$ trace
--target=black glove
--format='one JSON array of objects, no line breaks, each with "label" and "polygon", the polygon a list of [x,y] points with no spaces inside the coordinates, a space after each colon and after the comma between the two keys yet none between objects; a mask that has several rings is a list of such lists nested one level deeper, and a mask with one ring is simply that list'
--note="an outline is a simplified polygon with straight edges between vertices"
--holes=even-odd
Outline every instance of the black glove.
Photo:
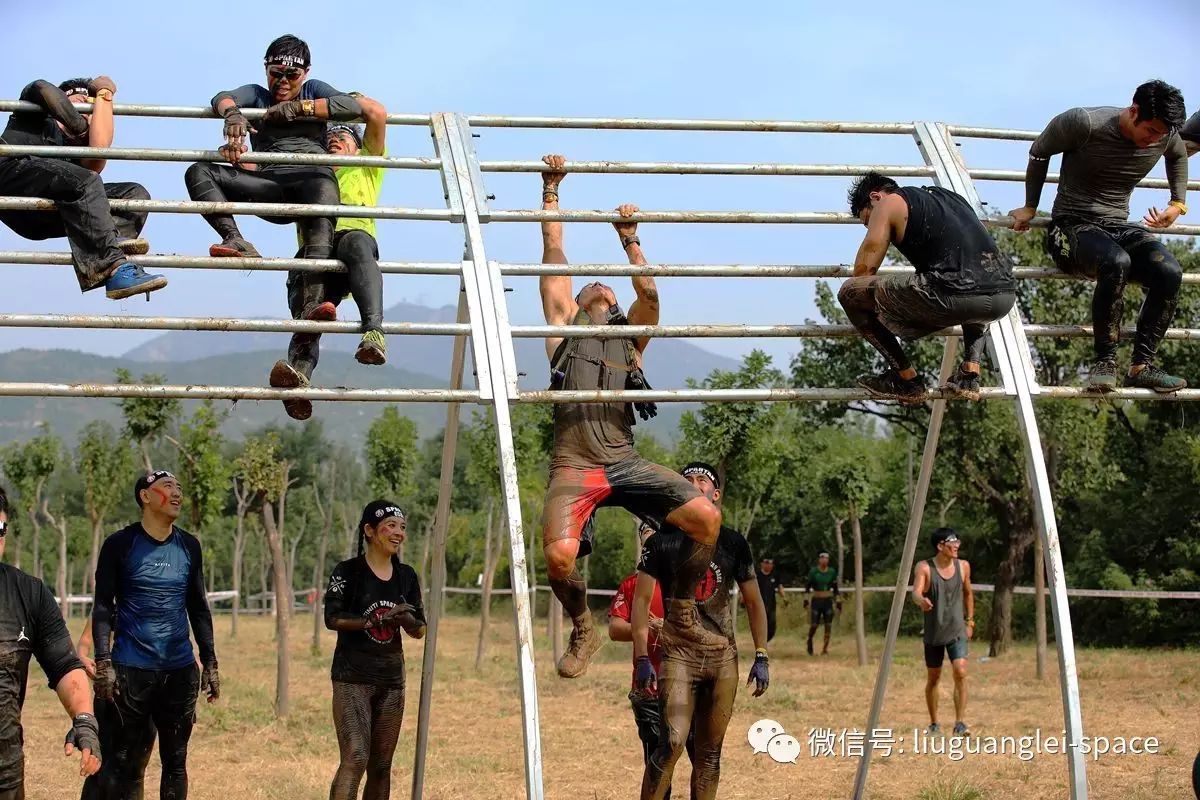
[{"label": "black glove", "polygon": [[380,623],[394,628],[399,627],[409,627],[405,623],[412,624],[416,622],[414,611],[414,607],[406,603],[401,603],[389,609],[379,617]]},{"label": "black glove", "polygon": [[220,696],[220,679],[218,669],[218,664],[215,660],[210,663],[203,666],[201,677],[201,691],[206,694],[210,703],[216,701]]},{"label": "black glove", "polygon": [[291,123],[303,115],[302,101],[298,100],[291,100],[278,103],[268,108],[263,117],[264,122],[275,124],[286,123]]},{"label": "black glove", "polygon": [[74,717],[72,727],[68,732],[65,739],[65,744],[69,745],[81,752],[86,750],[99,759],[101,755],[97,717],[87,713],[83,713]]},{"label": "black glove", "polygon": [[634,678],[636,688],[645,693],[655,693],[657,690],[657,677],[649,656],[641,656],[636,659]]},{"label": "black glove", "polygon": [[118,692],[117,678],[110,658],[98,658],[95,662],[95,669],[96,675],[94,683],[94,689],[97,696],[108,701],[112,701]]},{"label": "black glove", "polygon": [[250,125],[247,119],[236,106],[226,112],[224,116],[224,122],[223,135],[228,139],[244,139],[248,134],[250,130]]},{"label": "black glove", "polygon": [[[629,374],[627,382],[627,388],[639,390],[651,390],[652,388],[645,379],[644,373],[641,368],[634,368]],[[640,401],[633,404],[635,409],[643,421],[646,421],[657,416],[657,404],[649,401]]]},{"label": "black glove", "polygon": [[752,696],[757,697],[765,693],[769,685],[769,670],[768,666],[769,658],[765,651],[756,651],[755,659],[749,673],[747,684],[748,687],[753,681],[756,687]]}]

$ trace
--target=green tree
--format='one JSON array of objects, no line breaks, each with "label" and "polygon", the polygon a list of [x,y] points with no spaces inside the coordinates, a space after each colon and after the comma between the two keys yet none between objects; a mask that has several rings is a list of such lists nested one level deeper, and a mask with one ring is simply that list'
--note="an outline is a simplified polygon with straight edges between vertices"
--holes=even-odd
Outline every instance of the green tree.
[{"label": "green tree", "polygon": [[134,458],[130,442],[122,437],[105,421],[91,421],[83,430],[76,449],[76,465],[84,486],[84,507],[91,529],[91,543],[87,586],[94,592],[94,581],[99,548],[106,520],[128,494],[131,484]]},{"label": "green tree", "polygon": [[372,492],[379,496],[389,496],[401,503],[413,495],[416,484],[414,471],[419,455],[416,425],[410,418],[401,415],[397,405],[386,406],[369,428],[366,444],[366,455],[368,470],[368,483]]},{"label": "green tree", "polygon": [[[11,483],[17,490],[20,508],[25,514],[33,531],[32,548],[33,565],[32,574],[42,579],[43,565],[40,538],[41,529],[48,503],[47,483],[58,467],[61,459],[61,442],[46,430],[26,442],[10,445],[4,453],[4,469]],[[18,547],[16,563],[19,567],[20,551]]]},{"label": "green tree", "polygon": [[[125,422],[125,432],[138,445],[146,472],[154,470],[149,448],[150,443],[158,440],[168,429],[170,425],[181,413],[181,402],[176,398],[130,397],[118,400]],[[135,380],[131,372],[123,368],[117,368],[115,372],[117,384],[163,384],[164,376],[156,374],[146,374]]]}]

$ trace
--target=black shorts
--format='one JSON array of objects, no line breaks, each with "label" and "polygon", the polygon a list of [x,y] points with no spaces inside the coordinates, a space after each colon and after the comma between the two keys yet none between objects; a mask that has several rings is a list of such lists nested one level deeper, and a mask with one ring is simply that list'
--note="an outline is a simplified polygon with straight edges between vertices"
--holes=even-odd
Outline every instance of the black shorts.
[{"label": "black shorts", "polygon": [[965,636],[961,636],[951,642],[943,645],[936,645],[924,644],[925,662],[928,669],[942,668],[944,657],[948,654],[952,663],[957,660],[968,658],[968,641]]},{"label": "black shorts", "polygon": [[1047,230],[1045,249],[1060,270],[1069,274],[1096,280],[1096,260],[1081,261],[1074,256],[1079,251],[1078,238],[1082,232],[1097,233],[1110,239],[1114,244],[1127,252],[1147,244],[1154,244],[1162,246],[1156,236],[1140,225],[1113,221],[1085,220],[1069,217],[1064,217],[1052,221]]},{"label": "black shorts", "polygon": [[624,508],[639,517],[660,523],[671,513],[693,499],[703,495],[677,472],[635,455],[608,466],[588,468],[559,467],[551,471],[543,512],[543,546],[564,539],[571,538],[580,540],[579,557],[585,556],[592,551],[591,520],[597,508],[612,506]]},{"label": "black shorts", "polygon": [[814,625],[823,624],[831,624],[834,619],[834,598],[814,598],[810,604],[810,624]]},{"label": "black shorts", "polygon": [[926,337],[950,327],[966,324],[986,324],[1004,317],[1015,304],[1015,294],[1011,291],[983,294],[964,294],[943,289],[923,274],[884,275],[876,281],[874,297],[879,318],[884,327],[901,339],[914,340]]}]

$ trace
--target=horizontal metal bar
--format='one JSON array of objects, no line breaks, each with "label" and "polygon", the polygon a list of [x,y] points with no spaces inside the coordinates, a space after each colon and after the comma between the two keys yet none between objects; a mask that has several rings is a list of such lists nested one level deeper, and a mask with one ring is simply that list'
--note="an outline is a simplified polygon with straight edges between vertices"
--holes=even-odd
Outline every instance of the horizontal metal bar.
[{"label": "horizontal metal bar", "polygon": [[[1157,235],[1200,235],[1200,226],[1176,225],[1168,228],[1156,229],[1146,228],[1151,233]],[[981,220],[987,227],[1002,228],[1012,228],[1013,222],[1012,218],[1007,216],[985,218]],[[1050,226],[1051,220],[1049,216],[1037,216],[1029,222],[1032,228],[1046,228]]]},{"label": "horizontal metal bar", "polygon": [[[357,334],[362,332],[361,323],[348,321],[319,322],[299,320],[222,318],[218,317],[169,317],[84,315],[24,314],[0,313],[0,327],[29,328],[161,330],[218,331],[302,333]],[[410,323],[388,322],[383,324],[383,333],[390,335],[468,335],[472,332],[468,324],[450,323]]]},{"label": "horizontal metal bar", "polygon": [[554,211],[532,210],[492,210],[491,217],[492,222],[535,222],[552,221],[575,222],[600,222],[611,223],[621,221],[652,223],[754,223],[769,224],[780,223],[803,224],[862,224],[858,218],[845,212],[765,212],[743,211],[643,211],[626,218],[611,210],[566,210]]},{"label": "horizontal metal bar", "polygon": [[[522,403],[591,403],[651,401],[656,403],[671,402],[845,402],[871,400],[866,390],[854,388],[789,388],[785,389],[740,389],[718,390],[690,389],[637,391],[626,390],[594,391],[539,390],[521,392],[516,400]],[[1044,386],[1038,398],[1096,400],[1200,401],[1200,389],[1186,389],[1169,395],[1156,393],[1152,390],[1121,388],[1106,394],[1086,391],[1078,387]],[[981,398],[985,400],[997,400],[1008,398],[1002,387],[981,388]],[[938,389],[927,393],[927,399],[954,399],[943,395]]]},{"label": "horizontal metal bar", "polygon": [[958,137],[1030,141],[1035,140],[1040,132],[1026,130],[948,125],[947,129],[950,135]]},{"label": "horizontal metal bar", "polygon": [[[173,149],[7,145],[0,144],[0,156],[32,156],[69,159],[96,158],[111,160],[124,160],[166,162],[207,162],[226,163],[226,159],[217,151]],[[440,169],[440,158],[369,156],[342,156],[323,154],[262,152],[249,151],[240,158],[244,163],[265,164],[380,167],[398,169],[435,170]]]},{"label": "horizontal metal bar", "polygon": [[531,116],[467,115],[468,122],[474,127],[650,130],[817,133],[900,134],[911,135],[916,127],[911,123],[877,123],[821,121],[734,120],[712,119],[665,119]]},{"label": "horizontal metal bar", "polygon": [[[780,163],[736,163],[568,161],[562,171],[569,173],[620,174],[731,175],[812,176],[860,176],[871,170],[898,177],[932,177],[933,168],[922,166],[831,164],[827,165]],[[483,172],[526,173],[540,173],[547,169],[542,161],[481,161],[480,166]]]},{"label": "horizontal metal bar", "polygon": [[0,382],[0,396],[65,397],[94,397],[117,398],[135,397],[158,398],[254,400],[308,399],[313,400],[344,401],[436,403],[448,402],[481,403],[480,397],[477,391],[440,389],[365,389],[331,388],[279,389],[262,387],[178,385],[19,382]]},{"label": "horizontal metal bar", "polygon": [[[1024,170],[981,169],[969,169],[968,173],[972,179],[986,180],[1024,182],[1026,174]],[[1144,188],[1166,189],[1170,188],[1168,180],[1155,178],[1147,178],[1139,182],[1136,186]],[[1060,179],[1059,173],[1051,173],[1046,176],[1046,181],[1052,183],[1058,183]],[[1187,183],[1188,190],[1200,190],[1200,181],[1195,180]]]},{"label": "horizontal metal bar", "polygon": [[[113,103],[113,112],[116,116],[124,116],[217,119],[216,115],[209,106],[161,106],[157,105]],[[387,114],[387,124],[402,125],[428,125],[430,121],[430,114],[397,114]],[[23,111],[45,113],[42,108],[33,103],[21,101],[0,100],[0,112]],[[240,110],[251,121],[261,119],[266,113],[266,109],[253,109],[248,108]],[[75,103],[74,107],[79,111],[85,113],[91,113],[91,103]]]},{"label": "horizontal metal bar", "polygon": [[[450,211],[442,209],[434,209],[290,203],[207,202],[115,199],[108,202],[111,208],[121,210],[167,213],[226,214],[286,217],[345,217],[442,221],[450,221]],[[56,209],[53,201],[39,198],[0,197],[0,210],[48,211]]]},{"label": "horizontal metal bar", "polygon": [[[265,258],[220,258],[193,256],[163,255],[130,256],[132,262],[151,268],[178,268],[249,271],[347,272],[343,262],[331,259]],[[416,262],[382,261],[378,263],[384,274],[447,275],[457,276],[461,274],[461,263],[445,262]],[[61,265],[72,265],[71,253],[30,251],[0,251],[0,264]]]},{"label": "horizontal metal bar", "polygon": [[[1026,323],[1024,327],[1025,332],[1029,337],[1046,338],[1090,338],[1094,335],[1092,325],[1072,325],[1030,324]],[[1176,328],[1167,328],[1165,335],[1165,339],[1180,340],[1195,340],[1200,339],[1200,329]],[[1132,339],[1136,333],[1136,328],[1129,326],[1121,329],[1121,338]]]}]

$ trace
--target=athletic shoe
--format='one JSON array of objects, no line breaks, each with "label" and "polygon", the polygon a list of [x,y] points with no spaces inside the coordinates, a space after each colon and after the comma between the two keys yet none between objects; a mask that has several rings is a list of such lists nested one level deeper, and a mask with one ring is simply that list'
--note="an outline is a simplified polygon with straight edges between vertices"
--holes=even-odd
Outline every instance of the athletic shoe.
[{"label": "athletic shoe", "polygon": [[209,253],[211,257],[236,258],[261,258],[260,254],[252,244],[239,235],[225,237],[221,243],[210,246]]},{"label": "athletic shoe", "polygon": [[122,239],[117,242],[117,247],[126,255],[143,255],[149,252],[149,244],[147,240],[142,238],[133,238],[129,239]]},{"label": "athletic shoe", "polygon": [[578,678],[586,672],[591,658],[603,643],[589,612],[575,621],[567,649],[557,664],[557,673],[564,678]]},{"label": "athletic shoe", "polygon": [[1115,389],[1117,385],[1117,365],[1113,359],[1102,359],[1095,362],[1089,372],[1085,385],[1085,390],[1108,393]]},{"label": "athletic shoe", "polygon": [[904,404],[918,404],[925,401],[927,388],[919,376],[911,380],[902,378],[896,370],[888,370],[880,375],[866,375],[859,377],[857,384],[868,391],[873,398],[896,400]]},{"label": "athletic shoe", "polygon": [[[309,379],[291,365],[287,361],[279,360],[274,365],[269,376],[269,385],[273,388],[304,388],[309,386]],[[283,404],[286,411],[291,418],[302,421],[312,416],[312,403],[307,398],[283,399]]]},{"label": "athletic shoe", "polygon": [[980,390],[980,378],[979,374],[965,371],[960,368],[941,388],[946,397],[975,401],[979,401],[981,397]]},{"label": "athletic shoe", "polygon": [[337,320],[337,309],[334,303],[326,301],[322,303],[306,308],[302,314],[302,319],[309,321],[329,322]]},{"label": "athletic shoe", "polygon": [[164,288],[168,282],[166,278],[160,275],[148,274],[139,266],[130,262],[126,262],[120,265],[105,282],[106,295],[108,299],[118,300],[144,293],[148,296],[149,292]]},{"label": "athletic shoe", "polygon": [[931,723],[925,731],[927,735],[937,735],[941,734],[940,724],[936,723]]},{"label": "athletic shoe", "polygon": [[723,650],[731,646],[728,638],[717,632],[705,628],[701,622],[694,600],[670,599],[660,640],[684,647],[708,651]]},{"label": "athletic shoe", "polygon": [[810,657],[814,655],[813,641],[810,637],[807,641],[807,653]]},{"label": "athletic shoe", "polygon": [[966,736],[969,732],[967,725],[961,721],[957,721],[954,726],[953,731],[953,735],[958,736]]},{"label": "athletic shoe", "polygon": [[363,335],[354,358],[360,363],[367,365],[381,365],[386,363],[386,356],[387,348],[385,339],[381,331],[369,330]]},{"label": "athletic shoe", "polygon": [[1183,378],[1171,375],[1154,365],[1148,365],[1135,375],[1127,375],[1124,381],[1125,387],[1152,389],[1157,392],[1166,394],[1178,391],[1187,386],[1187,381]]}]

